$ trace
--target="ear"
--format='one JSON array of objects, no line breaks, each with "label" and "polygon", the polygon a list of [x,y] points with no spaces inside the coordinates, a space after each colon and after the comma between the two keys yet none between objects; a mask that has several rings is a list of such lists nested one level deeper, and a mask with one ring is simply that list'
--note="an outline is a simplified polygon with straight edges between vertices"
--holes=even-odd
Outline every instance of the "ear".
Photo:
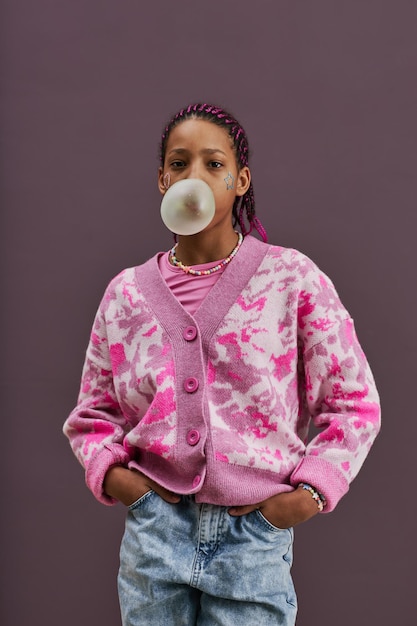
[{"label": "ear", "polygon": [[167,190],[165,186],[163,178],[164,178],[164,172],[163,167],[159,167],[158,172],[158,186],[159,190],[162,195],[166,195],[165,194]]},{"label": "ear", "polygon": [[251,180],[251,173],[249,167],[245,165],[238,173],[236,187],[236,196],[243,196],[249,188]]}]

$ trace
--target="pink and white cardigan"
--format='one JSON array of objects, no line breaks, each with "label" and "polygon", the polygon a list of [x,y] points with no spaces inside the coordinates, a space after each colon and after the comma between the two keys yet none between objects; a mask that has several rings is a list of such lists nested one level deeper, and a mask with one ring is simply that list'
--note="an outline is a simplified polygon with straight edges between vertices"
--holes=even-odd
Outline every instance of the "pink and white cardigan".
[{"label": "pink and white cardigan", "polygon": [[[307,257],[297,251],[269,245],[247,235],[239,253],[208,294],[193,317],[185,311],[161,277],[157,255],[140,266],[124,270],[109,283],[96,316],[86,356],[78,403],[63,427],[76,456],[86,470],[86,482],[98,500],[106,504],[116,503],[103,492],[103,479],[109,467],[118,464],[137,469],[175,493],[195,494],[196,501],[228,506],[257,503],[279,492],[290,491],[301,482],[308,482],[327,498],[326,511],[332,511],[358,472],[380,428],[379,398],[371,372],[355,334],[353,323],[329,279]],[[311,419],[320,432],[308,443],[307,437]]]}]

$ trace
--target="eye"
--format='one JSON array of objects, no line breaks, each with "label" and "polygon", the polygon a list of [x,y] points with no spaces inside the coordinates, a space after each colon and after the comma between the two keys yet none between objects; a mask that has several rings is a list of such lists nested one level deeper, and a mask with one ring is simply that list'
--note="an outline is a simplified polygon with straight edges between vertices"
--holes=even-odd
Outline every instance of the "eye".
[{"label": "eye", "polygon": [[221,163],[218,161],[210,161],[209,163],[209,167],[212,168],[218,168],[222,167],[222,163]]},{"label": "eye", "polygon": [[180,169],[184,167],[185,167],[185,162],[181,160],[176,160],[170,163],[170,167],[174,169]]}]

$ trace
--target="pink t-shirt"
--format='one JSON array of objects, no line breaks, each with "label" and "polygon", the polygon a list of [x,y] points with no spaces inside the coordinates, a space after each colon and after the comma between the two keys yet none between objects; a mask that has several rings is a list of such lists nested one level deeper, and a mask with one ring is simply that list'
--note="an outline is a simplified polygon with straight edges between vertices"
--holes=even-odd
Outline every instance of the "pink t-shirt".
[{"label": "pink t-shirt", "polygon": [[[191,314],[195,313],[212,287],[217,281],[225,270],[225,267],[209,275],[196,276],[185,272],[181,269],[172,265],[169,261],[169,253],[165,252],[159,256],[158,261],[161,273],[168,286],[187,312]],[[214,262],[197,265],[193,265],[193,269],[201,271],[210,269],[220,262],[215,260]]]}]

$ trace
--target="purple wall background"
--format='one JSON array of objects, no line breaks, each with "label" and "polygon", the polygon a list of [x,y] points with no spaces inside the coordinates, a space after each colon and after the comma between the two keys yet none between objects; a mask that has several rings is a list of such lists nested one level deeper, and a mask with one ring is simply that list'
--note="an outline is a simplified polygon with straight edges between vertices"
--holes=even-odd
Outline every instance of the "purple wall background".
[{"label": "purple wall background", "polygon": [[39,625],[50,626],[120,625],[115,581],[124,513],[122,507],[106,508],[96,503],[83,484],[83,474],[61,433],[62,424],[76,399],[84,352],[95,310],[107,281],[122,268],[142,262],[158,249],[168,249],[172,239],[158,218],[160,201],[156,187],[157,145],[163,122],[181,105],[195,99],[213,100],[233,110],[247,129],[253,148],[252,166],[259,213],[273,243],[296,247],[310,255],[333,279],[342,298],[355,319],[359,336],[371,363],[382,395],[384,427],[351,491],[333,514],[315,519],[296,530],[294,575],[300,603],[298,626],[415,625],[415,437],[416,285],[417,5],[413,0],[315,1],[238,0],[206,3],[162,0],[149,4],[131,0],[109,1],[3,0],[1,10],[1,158],[2,400],[1,623],[6,626]]}]

